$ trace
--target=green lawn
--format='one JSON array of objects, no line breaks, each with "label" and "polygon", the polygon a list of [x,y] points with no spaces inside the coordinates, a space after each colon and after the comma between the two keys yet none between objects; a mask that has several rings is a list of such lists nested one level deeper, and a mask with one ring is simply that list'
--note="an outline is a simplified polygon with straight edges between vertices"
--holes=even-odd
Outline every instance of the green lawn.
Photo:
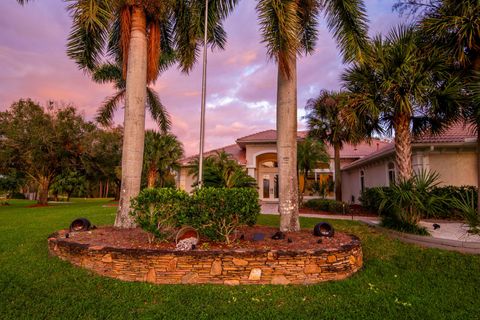
[{"label": "green lawn", "polygon": [[[309,286],[247,286],[229,287],[209,285],[178,285],[158,286],[145,283],[127,283],[97,276],[48,255],[46,241],[48,235],[54,231],[66,227],[75,217],[85,217],[98,225],[114,223],[115,208],[103,208],[104,201],[92,200],[52,206],[47,208],[26,208],[28,201],[11,201],[12,206],[0,207],[0,319],[42,319],[113,319],[130,318],[201,319],[224,318],[253,319],[480,319],[480,256],[466,255],[433,249],[423,249],[393,240],[359,223],[347,221],[332,221],[336,229],[353,233],[361,237],[364,248],[364,269],[348,280]],[[273,216],[261,216],[259,224],[277,225],[278,219]],[[302,226],[311,228],[317,219],[302,219]]]}]

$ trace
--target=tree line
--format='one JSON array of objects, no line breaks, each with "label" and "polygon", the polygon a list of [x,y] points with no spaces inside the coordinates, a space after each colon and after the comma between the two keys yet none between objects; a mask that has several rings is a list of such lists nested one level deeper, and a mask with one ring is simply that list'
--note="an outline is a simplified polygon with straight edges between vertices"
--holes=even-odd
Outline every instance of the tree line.
[{"label": "tree line", "polygon": [[[15,101],[6,111],[0,113],[0,191],[10,196],[16,193],[33,194],[38,200],[38,204],[47,204],[48,198],[58,200],[59,195],[65,196],[68,202],[71,195],[85,197],[110,197],[119,198],[121,182],[121,162],[123,131],[121,126],[101,126],[93,122],[86,121],[74,106],[49,101],[45,107],[29,99]],[[174,135],[168,132],[162,133],[147,129],[142,182],[144,186],[175,186],[174,170],[178,168],[179,162],[184,153],[182,145]]]}]

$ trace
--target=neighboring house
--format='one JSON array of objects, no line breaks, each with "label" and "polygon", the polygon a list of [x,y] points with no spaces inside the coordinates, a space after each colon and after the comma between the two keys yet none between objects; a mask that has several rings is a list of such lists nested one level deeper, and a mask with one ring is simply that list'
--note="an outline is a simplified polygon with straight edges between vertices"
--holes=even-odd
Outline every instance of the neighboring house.
[{"label": "neighboring house", "polygon": [[[414,170],[428,170],[437,172],[442,185],[452,185],[456,186],[469,185],[477,186],[477,172],[476,135],[472,127],[459,123],[453,125],[440,135],[434,136],[427,134],[414,138],[412,142],[412,165]],[[379,150],[342,167],[342,190],[343,200],[348,202],[359,203],[359,198],[363,189],[379,186],[386,186],[395,181],[397,174],[395,162],[395,144],[390,143]]]},{"label": "neighboring house", "polygon": [[[248,174],[256,179],[258,184],[259,196],[263,201],[278,201],[278,169],[276,139],[276,130],[267,130],[250,135],[237,139],[235,144],[214,150],[205,153],[205,157],[213,154],[218,151],[224,151],[232,155],[235,160],[247,170]],[[340,152],[341,162],[341,166],[343,167],[389,145],[389,142],[378,139],[373,139],[370,143],[362,143],[355,145],[346,144]],[[316,184],[333,182],[334,176],[333,148],[329,147],[327,149],[331,157],[330,163],[326,164],[319,164],[317,169],[313,170],[309,176],[307,182],[307,196],[314,194],[313,188]],[[179,188],[190,192],[195,179],[188,173],[191,167],[190,163],[199,155],[186,158],[181,161],[182,166],[177,176],[177,185]],[[307,131],[298,132],[298,141],[302,140],[306,137]],[[301,188],[304,182],[302,175],[299,180]],[[332,197],[334,193],[330,192],[328,196]]]}]

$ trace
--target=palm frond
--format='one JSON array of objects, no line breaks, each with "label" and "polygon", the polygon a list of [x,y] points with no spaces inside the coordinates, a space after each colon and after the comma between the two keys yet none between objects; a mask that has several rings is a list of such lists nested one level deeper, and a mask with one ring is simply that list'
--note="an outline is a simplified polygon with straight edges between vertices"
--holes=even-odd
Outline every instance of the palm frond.
[{"label": "palm frond", "polygon": [[362,0],[321,0],[327,20],[327,26],[333,34],[337,41],[340,50],[345,61],[349,62],[355,60],[360,62],[366,60],[365,51],[367,47],[368,35],[368,21],[365,6]]},{"label": "palm frond", "polygon": [[97,113],[96,120],[99,123],[104,126],[110,126],[112,123],[114,113],[117,109],[119,104],[124,98],[125,90],[122,90],[107,98],[99,109]]},{"label": "palm frond", "polygon": [[150,111],[151,115],[153,119],[158,125],[162,133],[167,133],[171,126],[171,121],[170,116],[164,105],[162,104],[158,95],[154,90],[147,86],[147,106]]},{"label": "palm frond", "polygon": [[93,80],[98,83],[114,83],[115,87],[119,90],[125,90],[126,84],[122,77],[122,70],[118,65],[110,63],[105,63],[93,70],[92,77]]},{"label": "palm frond", "polygon": [[69,0],[70,4],[66,7],[73,19],[72,28],[68,38],[67,49],[67,55],[75,61],[82,70],[93,70],[100,63],[105,45],[107,41],[109,28],[113,18],[111,1],[95,0]]}]

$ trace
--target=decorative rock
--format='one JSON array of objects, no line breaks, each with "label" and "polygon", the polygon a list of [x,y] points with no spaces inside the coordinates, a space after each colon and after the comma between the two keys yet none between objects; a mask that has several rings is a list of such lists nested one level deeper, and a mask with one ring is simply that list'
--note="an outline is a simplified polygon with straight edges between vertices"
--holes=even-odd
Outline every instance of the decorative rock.
[{"label": "decorative rock", "polygon": [[310,263],[312,264],[307,264],[304,269],[304,273],[306,274],[319,273],[320,271],[317,265]]},{"label": "decorative rock", "polygon": [[261,279],[262,271],[260,268],[255,268],[251,270],[250,274],[248,279],[250,280],[254,280],[256,281]]},{"label": "decorative rock", "polygon": [[349,260],[350,264],[354,265],[356,263],[356,259],[352,254],[349,258]]},{"label": "decorative rock", "polygon": [[267,260],[276,260],[278,256],[279,255],[275,252],[272,251],[268,252],[267,256]]},{"label": "decorative rock", "polygon": [[233,265],[240,266],[245,266],[249,264],[247,260],[237,258],[233,258],[232,261],[235,264]]},{"label": "decorative rock", "polygon": [[91,250],[98,251],[104,249],[104,246],[90,246],[89,249]]},{"label": "decorative rock", "polygon": [[167,271],[176,271],[177,267],[177,263],[178,259],[176,258],[174,258],[170,260],[167,267]]},{"label": "decorative rock", "polygon": [[277,276],[272,277],[271,284],[280,285],[286,285],[290,284],[290,282],[285,276],[281,275],[277,275]]},{"label": "decorative rock", "polygon": [[190,238],[183,239],[179,241],[178,242],[175,250],[180,251],[189,251],[195,248],[195,246],[198,242],[198,239],[192,237]]},{"label": "decorative rock", "polygon": [[336,262],[337,259],[335,255],[329,255],[327,258],[327,262],[329,263],[333,263]]},{"label": "decorative rock", "polygon": [[156,272],[154,268],[150,268],[152,269],[149,269],[146,275],[145,280],[146,282],[155,283],[156,281]]},{"label": "decorative rock", "polygon": [[106,254],[102,257],[101,261],[107,263],[111,263],[113,260],[111,254]]},{"label": "decorative rock", "polygon": [[281,240],[285,239],[285,234],[283,232],[279,231],[275,233],[271,238],[274,240]]},{"label": "decorative rock", "polygon": [[210,272],[210,275],[221,275],[222,273],[222,261],[217,259],[218,260],[214,260],[214,263],[213,261],[212,265]]},{"label": "decorative rock", "polygon": [[238,285],[240,284],[239,280],[226,280],[225,279],[224,284],[227,285],[233,286]]},{"label": "decorative rock", "polygon": [[260,241],[264,240],[265,236],[263,233],[255,233],[253,236],[253,241]]},{"label": "decorative rock", "polygon": [[194,272],[190,272],[183,276],[181,280],[182,284],[196,283],[199,277],[198,273]]}]

